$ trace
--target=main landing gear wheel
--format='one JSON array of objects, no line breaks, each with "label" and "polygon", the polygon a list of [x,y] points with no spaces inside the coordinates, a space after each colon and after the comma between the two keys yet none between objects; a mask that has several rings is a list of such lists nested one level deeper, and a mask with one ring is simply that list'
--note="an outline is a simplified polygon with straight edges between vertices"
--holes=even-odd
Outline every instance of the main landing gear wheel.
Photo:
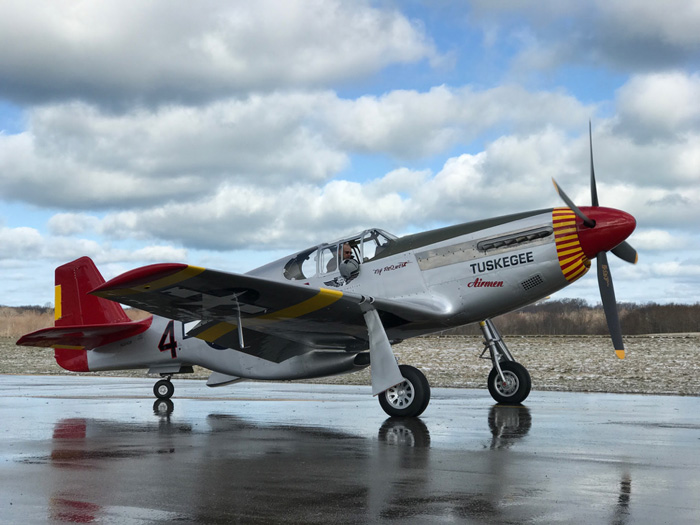
[{"label": "main landing gear wheel", "polygon": [[157,382],[154,386],[153,391],[156,397],[160,399],[170,399],[174,392],[174,387],[169,379],[162,379]]},{"label": "main landing gear wheel", "polygon": [[430,387],[426,377],[423,373],[414,367],[407,365],[400,365],[399,368],[401,373],[404,378],[403,382],[379,394],[379,402],[382,408],[388,416],[401,417],[415,417],[420,415],[427,408],[430,398]]},{"label": "main landing gear wheel", "polygon": [[499,363],[505,379],[505,383],[501,378],[496,367],[492,369],[488,377],[488,388],[491,395],[496,402],[503,404],[519,404],[527,398],[531,389],[531,378],[526,368],[522,365],[514,361],[502,361]]}]

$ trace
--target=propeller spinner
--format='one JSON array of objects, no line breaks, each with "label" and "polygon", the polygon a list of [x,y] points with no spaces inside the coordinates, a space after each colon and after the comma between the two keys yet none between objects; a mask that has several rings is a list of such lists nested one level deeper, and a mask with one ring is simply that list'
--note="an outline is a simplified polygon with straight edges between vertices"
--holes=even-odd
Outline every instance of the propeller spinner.
[{"label": "propeller spinner", "polygon": [[605,316],[616,354],[620,359],[624,359],[625,353],[612,277],[607,258],[607,252],[610,251],[619,258],[635,265],[638,259],[636,250],[624,240],[635,230],[636,220],[629,214],[619,210],[599,207],[593,160],[591,125],[589,121],[590,170],[591,200],[593,206],[578,208],[553,179],[557,193],[578,218],[577,229],[581,246],[586,256],[590,259],[596,257],[598,281]]}]

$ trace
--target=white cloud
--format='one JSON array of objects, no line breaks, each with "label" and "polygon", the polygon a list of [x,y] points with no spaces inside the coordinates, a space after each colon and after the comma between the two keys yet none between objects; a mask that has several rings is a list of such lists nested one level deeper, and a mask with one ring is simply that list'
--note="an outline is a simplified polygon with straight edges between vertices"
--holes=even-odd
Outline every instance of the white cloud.
[{"label": "white cloud", "polygon": [[597,0],[593,2],[582,2],[574,0],[543,1],[539,2],[472,0],[469,15],[484,33],[491,47],[507,45],[518,50],[511,62],[512,71],[520,78],[534,78],[543,71],[555,71],[563,66],[592,66],[599,70],[604,65],[619,71],[647,71],[651,69],[668,70],[696,63],[700,47],[700,9],[694,0],[672,0],[666,3],[653,0]]},{"label": "white cloud", "polygon": [[532,92],[517,86],[503,86],[479,91],[470,87],[454,88],[439,86],[424,92],[397,90],[379,97],[365,96],[353,101],[340,101],[327,108],[328,131],[336,136],[341,146],[363,152],[389,152],[400,158],[414,158],[438,153],[458,143],[467,143],[486,130],[506,126],[520,132],[534,131],[550,125],[569,126],[575,127],[589,118],[590,110],[568,94],[557,92]]},{"label": "white cloud", "polygon": [[637,249],[660,251],[673,250],[677,250],[687,246],[691,242],[687,236],[674,234],[669,231],[654,229],[646,229],[648,230],[634,232],[634,244]]},{"label": "white cloud", "polygon": [[300,0],[243,2],[207,1],[203,6],[181,1],[155,0],[145,5],[135,0],[111,0],[81,3],[63,0],[47,3],[40,0],[0,2],[0,32],[3,36],[3,45],[0,49],[0,67],[11,82],[0,82],[0,94],[19,100],[49,100],[83,98],[114,106],[124,102],[205,100],[253,90],[274,90],[286,86],[324,86],[374,73],[387,65],[441,59],[420,25],[412,22],[398,11],[375,8],[365,1],[319,0]]},{"label": "white cloud", "polygon": [[402,195],[410,195],[415,193],[421,189],[430,175],[429,170],[423,170],[417,171],[406,168],[399,168],[389,172],[381,178],[370,180],[367,184],[368,191],[373,195],[380,196],[392,193],[396,193]]},{"label": "white cloud", "polygon": [[108,214],[102,222],[102,230],[108,234],[115,232],[123,238],[161,239],[182,244],[192,248],[221,250],[242,249],[287,249],[291,251],[362,229],[380,222],[386,227],[396,224],[404,225],[406,203],[398,193],[378,194],[372,186],[344,181],[332,181],[322,188],[306,185],[294,185],[273,191],[249,185],[224,184],[216,194],[195,201],[168,204],[140,211]]},{"label": "white cloud", "polygon": [[690,75],[679,71],[634,76],[617,93],[620,127],[629,135],[645,142],[652,140],[677,141],[689,133],[695,133],[697,139],[697,132],[700,127],[700,78],[698,74]]},{"label": "white cloud", "polygon": [[0,180],[0,188],[7,197],[19,198],[45,206],[55,205],[82,208],[108,208],[140,206],[148,202],[166,202],[173,199],[194,198],[212,192],[224,180],[254,178],[258,184],[279,184],[292,179],[302,181],[324,181],[347,165],[346,154],[326,144],[319,134],[305,123],[305,114],[323,94],[293,95],[285,96],[254,97],[245,101],[225,101],[198,108],[174,106],[152,112],[143,110],[117,115],[98,111],[94,106],[72,103],[43,107],[30,112],[29,131],[18,135],[0,135],[0,171],[6,175]]},{"label": "white cloud", "polygon": [[[548,107],[557,113],[563,100],[559,94],[529,93],[519,90],[495,90],[479,94],[466,89],[459,97],[442,87],[440,96],[449,95],[456,114],[467,105],[465,100],[480,99],[480,111],[493,115],[491,125],[500,127],[513,118],[514,133],[500,136],[479,154],[465,154],[447,159],[438,172],[400,168],[359,183],[340,179],[320,180],[287,175],[288,184],[274,184],[263,176],[247,176],[242,167],[226,176],[209,175],[206,167],[192,169],[198,186],[204,186],[206,191],[189,193],[172,183],[166,172],[145,170],[138,175],[143,185],[129,193],[127,184],[123,185],[124,198],[132,195],[131,210],[111,211],[99,220],[86,214],[58,214],[49,223],[53,234],[73,234],[91,230],[116,241],[128,239],[174,243],[190,248],[224,250],[247,248],[265,249],[287,247],[291,250],[375,225],[398,233],[423,228],[426,224],[463,222],[490,216],[561,205],[550,183],[553,176],[579,205],[590,205],[588,139],[585,128],[572,137],[562,128],[536,121],[537,108]],[[662,179],[655,170],[668,165],[686,147],[684,143],[651,148],[615,134],[610,122],[603,120],[594,133],[600,204],[633,212],[643,228],[667,229],[680,221],[700,217],[700,194],[683,184],[688,174],[666,170]],[[116,190],[104,191],[86,184],[73,190],[96,210],[103,206],[100,200],[114,198]],[[187,154],[152,138],[139,145],[144,164],[149,152],[161,148],[185,159]],[[529,102],[530,111],[520,110],[506,116],[505,107],[514,94]],[[324,113],[352,103],[323,93]],[[452,126],[456,121],[447,110],[433,125]],[[403,133],[401,126],[390,119],[383,134]],[[308,108],[314,96],[293,95],[294,101]],[[333,144],[335,118],[327,127],[324,137]],[[380,99],[375,99],[370,114],[383,109]],[[410,119],[412,103],[408,104],[401,119]],[[311,153],[298,158],[322,163]],[[353,127],[342,127],[336,134],[350,140],[343,134]],[[100,191],[97,203],[89,191]],[[582,111],[574,103],[563,106]],[[273,99],[283,107],[280,94]],[[166,112],[163,120],[168,121],[173,112]],[[137,129],[137,118],[128,129]],[[157,122],[157,127],[167,130],[168,126]],[[263,150],[262,144],[249,148]],[[366,106],[358,103],[358,113]],[[428,100],[435,93],[424,93]],[[217,148],[209,149],[215,157]]]},{"label": "white cloud", "polygon": [[12,228],[4,227],[0,227],[0,259],[31,258],[39,256],[42,246],[42,240],[40,232],[34,228],[24,227]]},{"label": "white cloud", "polygon": [[[154,245],[152,246],[148,246],[132,251],[131,250],[127,251],[127,257],[121,260],[130,261],[147,261],[151,262],[174,261],[185,261],[187,258],[187,250],[175,248],[171,246],[163,245],[158,246]],[[115,258],[109,257],[110,262]]]},{"label": "white cloud", "polygon": [[[122,262],[139,263],[169,261],[184,261],[187,257],[187,249],[165,245],[147,245],[136,248],[120,247],[109,242],[99,241],[78,237],[73,234],[85,233],[79,229],[71,229],[68,214],[60,214],[57,221],[55,216],[48,221],[61,229],[64,222],[70,226],[63,228],[63,234],[42,235],[37,229],[26,227],[9,228],[0,226],[0,261],[6,266],[11,267],[19,261],[31,261],[48,260],[62,263],[83,256],[88,256],[99,262]],[[100,220],[96,217],[82,214],[77,218],[92,227],[99,227]]]},{"label": "white cloud", "polygon": [[95,217],[84,213],[59,213],[52,216],[47,223],[48,228],[51,234],[57,236],[67,236],[84,233],[95,230],[99,224],[99,220]]},{"label": "white cloud", "polygon": [[674,261],[667,261],[669,262],[660,263],[653,265],[652,270],[655,275],[669,277],[700,277],[700,264]]},{"label": "white cloud", "polygon": [[696,48],[700,43],[700,33],[698,29],[700,25],[700,6],[694,0],[668,0],[661,2],[654,0],[597,0],[596,4],[601,13],[601,17],[620,34],[626,37],[634,39],[652,39],[683,47]]},{"label": "white cloud", "polygon": [[443,86],[425,92],[407,91],[391,92],[381,97],[361,97],[355,100],[343,99],[330,92],[289,92],[222,100],[199,107],[171,105],[152,110],[142,108],[118,114],[100,110],[96,106],[75,102],[38,107],[28,113],[29,131],[16,135],[0,135],[0,188],[6,196],[45,206],[61,206],[83,209],[116,209],[200,199],[216,193],[221,184],[251,182],[260,187],[305,183],[324,184],[348,166],[351,154],[390,154],[399,159],[418,159],[470,141],[488,129],[508,127],[519,133],[535,132],[553,124],[566,127],[585,121],[588,110],[571,97],[561,93],[532,92],[516,87],[503,87],[490,90],[452,89]]}]

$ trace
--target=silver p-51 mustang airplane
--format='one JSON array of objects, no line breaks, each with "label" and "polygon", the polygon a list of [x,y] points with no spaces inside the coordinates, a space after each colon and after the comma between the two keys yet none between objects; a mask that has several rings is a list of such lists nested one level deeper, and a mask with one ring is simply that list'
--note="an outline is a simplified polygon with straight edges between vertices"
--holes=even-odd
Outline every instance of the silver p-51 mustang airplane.
[{"label": "silver p-51 mustang airplane", "polygon": [[[390,416],[419,416],[430,400],[430,387],[424,374],[410,365],[398,365],[390,345],[405,339],[479,321],[493,367],[488,379],[488,388],[496,402],[521,403],[530,393],[531,381],[528,371],[513,358],[490,319],[543,298],[574,282],[588,271],[591,259],[597,258],[601,295],[615,350],[621,359],[625,356],[606,252],[611,251],[627,262],[636,262],[637,253],[625,240],[635,230],[635,219],[625,212],[598,206],[591,146],[591,206],[579,208],[554,184],[567,207],[539,210],[451,226],[399,238],[375,228],[336,241],[315,246],[243,274],[233,274],[182,264],[157,264],[138,268],[105,282],[91,260],[85,257],[56,268],[56,326],[27,334],[18,341],[18,345],[54,347],[57,364],[71,371],[92,371],[145,368],[164,377],[154,387],[155,396],[168,399],[173,393],[172,374],[191,372],[194,364],[213,370],[206,385],[218,386],[246,379],[277,380],[312,378],[356,371],[371,366],[372,393]],[[119,302],[155,314],[141,321],[129,321]]]}]

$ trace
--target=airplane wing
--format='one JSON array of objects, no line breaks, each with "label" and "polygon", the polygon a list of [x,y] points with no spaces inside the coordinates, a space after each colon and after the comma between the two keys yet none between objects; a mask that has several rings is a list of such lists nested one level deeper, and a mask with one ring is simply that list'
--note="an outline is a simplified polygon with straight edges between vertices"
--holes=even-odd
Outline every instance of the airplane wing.
[{"label": "airplane wing", "polygon": [[97,287],[92,294],[145,310],[158,315],[184,322],[200,321],[195,327],[189,330],[188,335],[225,347],[237,349],[276,362],[314,349],[365,350],[369,345],[368,329],[364,314],[367,309],[376,309],[387,325],[396,326],[418,320],[430,319],[437,314],[433,305],[413,304],[380,299],[376,300],[338,290],[281,282],[248,275],[228,273],[180,264],[156,264],[132,270]]}]

